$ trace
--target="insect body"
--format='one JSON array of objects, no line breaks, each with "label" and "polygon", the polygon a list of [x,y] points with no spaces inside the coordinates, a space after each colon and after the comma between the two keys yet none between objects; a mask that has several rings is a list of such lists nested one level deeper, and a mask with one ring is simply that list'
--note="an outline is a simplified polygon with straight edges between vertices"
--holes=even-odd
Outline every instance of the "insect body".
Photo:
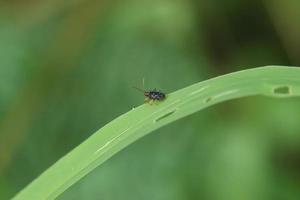
[{"label": "insect body", "polygon": [[152,104],[153,102],[162,101],[166,98],[166,94],[162,92],[155,89],[154,90],[146,91],[143,90],[139,88],[135,87],[134,88],[144,93],[145,98],[146,96],[145,102]]},{"label": "insect body", "polygon": [[156,101],[154,100],[160,101],[164,100],[166,97],[166,95],[162,92],[158,91],[155,89],[153,90],[148,92],[146,91],[144,92],[144,96],[148,98],[149,100],[153,100]]}]

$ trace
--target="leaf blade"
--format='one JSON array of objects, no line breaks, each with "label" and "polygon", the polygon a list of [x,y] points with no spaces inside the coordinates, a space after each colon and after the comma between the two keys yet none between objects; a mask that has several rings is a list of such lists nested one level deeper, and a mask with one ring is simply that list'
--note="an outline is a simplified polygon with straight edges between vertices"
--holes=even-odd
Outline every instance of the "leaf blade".
[{"label": "leaf blade", "polygon": [[167,99],[157,105],[144,104],[122,115],[109,123],[95,133],[89,138],[69,153],[63,157],[14,197],[14,199],[54,199],[64,191],[94,169],[119,151],[143,136],[161,127],[205,108],[224,101],[232,99],[255,95],[262,95],[274,97],[291,97],[300,96],[300,68],[296,67],[270,66],[245,70],[221,76],[195,84],[167,95]]}]

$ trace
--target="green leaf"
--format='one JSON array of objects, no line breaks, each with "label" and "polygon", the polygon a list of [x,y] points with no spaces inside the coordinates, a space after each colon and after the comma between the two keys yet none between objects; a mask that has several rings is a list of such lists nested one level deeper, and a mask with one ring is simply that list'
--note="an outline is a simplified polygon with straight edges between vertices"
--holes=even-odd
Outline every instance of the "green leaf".
[{"label": "green leaf", "polygon": [[263,67],[245,70],[221,76],[195,84],[167,95],[166,100],[151,105],[145,104],[131,110],[112,121],[103,127],[52,166],[14,197],[15,200],[19,199],[23,200],[42,199],[54,199],[68,188],[105,161],[124,148],[138,139],[159,128],[186,116],[213,105],[227,100],[255,95],[261,95],[273,97],[291,97],[300,96],[300,68],[295,67],[273,66]]}]

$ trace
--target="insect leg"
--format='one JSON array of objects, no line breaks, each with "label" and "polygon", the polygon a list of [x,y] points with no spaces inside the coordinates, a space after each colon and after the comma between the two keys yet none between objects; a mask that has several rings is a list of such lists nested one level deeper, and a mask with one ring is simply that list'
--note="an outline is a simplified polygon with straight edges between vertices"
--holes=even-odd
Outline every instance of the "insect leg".
[{"label": "insect leg", "polygon": [[147,103],[151,100],[147,97],[147,98],[144,99],[144,102]]},{"label": "insect leg", "polygon": [[152,98],[148,103],[151,105],[155,102],[154,101]]}]

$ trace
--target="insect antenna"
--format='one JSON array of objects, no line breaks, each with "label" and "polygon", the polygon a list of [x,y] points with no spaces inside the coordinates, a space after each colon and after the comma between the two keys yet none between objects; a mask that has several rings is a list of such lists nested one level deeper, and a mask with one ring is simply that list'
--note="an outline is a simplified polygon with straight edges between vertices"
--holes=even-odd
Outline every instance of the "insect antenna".
[{"label": "insect antenna", "polygon": [[145,87],[145,78],[142,79],[142,84],[143,88],[142,89],[138,87],[132,86],[133,88],[143,93],[147,92],[146,91],[144,85]]},{"label": "insect antenna", "polygon": [[131,87],[143,93],[146,91],[142,89],[134,86]]},{"label": "insect antenna", "polygon": [[142,83],[143,89],[145,92],[145,78],[143,76]]}]

